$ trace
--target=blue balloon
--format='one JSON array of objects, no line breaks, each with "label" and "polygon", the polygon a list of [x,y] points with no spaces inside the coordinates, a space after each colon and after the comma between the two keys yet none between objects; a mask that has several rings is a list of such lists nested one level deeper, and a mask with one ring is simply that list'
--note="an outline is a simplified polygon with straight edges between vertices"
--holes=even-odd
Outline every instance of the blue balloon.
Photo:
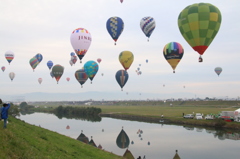
[{"label": "blue balloon", "polygon": [[106,24],[107,30],[110,35],[115,42],[115,46],[116,44],[116,43],[124,28],[124,23],[121,18],[117,17],[112,17],[108,19]]},{"label": "blue balloon", "polygon": [[52,69],[53,63],[50,59],[47,63],[47,65],[50,71],[51,67]]},{"label": "blue balloon", "polygon": [[70,56],[74,56],[75,54],[76,53],[72,52],[71,51]]},{"label": "blue balloon", "polygon": [[40,53],[36,54],[35,56],[39,62],[40,63],[42,61],[43,57]]},{"label": "blue balloon", "polygon": [[127,72],[128,71],[123,70],[119,70],[118,72],[117,70],[115,77],[120,87],[123,88],[127,81],[129,76]]},{"label": "blue balloon", "polygon": [[97,74],[99,66],[98,66],[97,62],[93,61],[89,61],[84,64],[84,68],[85,72],[90,80],[92,81],[96,74]]}]

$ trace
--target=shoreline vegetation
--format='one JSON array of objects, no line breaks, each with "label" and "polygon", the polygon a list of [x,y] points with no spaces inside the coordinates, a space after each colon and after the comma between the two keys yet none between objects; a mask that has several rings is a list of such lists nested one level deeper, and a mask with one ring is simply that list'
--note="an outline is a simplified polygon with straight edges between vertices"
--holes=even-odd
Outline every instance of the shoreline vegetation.
[{"label": "shoreline vegetation", "polygon": [[[232,101],[212,100],[203,101],[152,101],[97,101],[61,102],[41,102],[31,103],[39,106],[34,111],[45,112],[50,112],[60,106],[63,107],[67,107],[84,108],[92,107],[101,109],[99,115],[101,117],[108,117],[120,119],[140,121],[143,122],[151,122],[165,124],[188,125],[202,126],[240,130],[240,122],[227,122],[221,119],[207,120],[203,119],[199,120],[193,119],[184,119],[182,114],[193,114],[200,113],[204,115],[204,116],[208,114],[217,115],[223,111],[233,111],[240,108],[240,101],[236,100]],[[162,120],[161,115],[164,115]]]}]

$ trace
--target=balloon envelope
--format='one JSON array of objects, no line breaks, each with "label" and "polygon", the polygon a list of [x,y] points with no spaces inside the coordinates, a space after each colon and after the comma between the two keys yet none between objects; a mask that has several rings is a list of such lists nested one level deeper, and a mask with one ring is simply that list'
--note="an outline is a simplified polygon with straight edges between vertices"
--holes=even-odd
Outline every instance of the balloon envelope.
[{"label": "balloon envelope", "polygon": [[222,70],[222,68],[220,67],[216,67],[214,70],[218,76],[221,74]]},{"label": "balloon envelope", "polygon": [[131,65],[134,59],[134,54],[133,56],[132,52],[128,51],[122,51],[119,55],[119,60],[122,65],[123,66],[125,70],[129,69],[129,68]]},{"label": "balloon envelope", "polygon": [[40,63],[41,62],[43,58],[42,54],[39,53],[35,55],[35,56],[39,62]]},{"label": "balloon envelope", "polygon": [[68,81],[70,81],[70,78],[68,77],[65,79]]},{"label": "balloon envelope", "polygon": [[11,62],[14,58],[14,53],[11,51],[6,51],[5,56],[5,57],[9,64],[11,63]]},{"label": "balloon envelope", "polygon": [[119,148],[124,149],[128,147],[130,142],[129,138],[125,131],[122,129],[118,136],[117,135],[116,143]]},{"label": "balloon envelope", "polygon": [[42,78],[38,78],[39,85],[40,84],[42,83]]},{"label": "balloon envelope", "polygon": [[50,71],[51,67],[52,69],[53,63],[50,59],[47,63],[47,65]]},{"label": "balloon envelope", "polygon": [[115,45],[124,28],[124,23],[122,19],[118,17],[114,16],[116,17],[112,17],[108,19],[106,24],[107,30],[110,35],[115,42]]},{"label": "balloon envelope", "polygon": [[74,56],[75,54],[76,53],[72,52],[71,51],[70,56]]},{"label": "balloon envelope", "polygon": [[58,64],[56,65],[54,65],[52,69],[52,73],[55,78],[57,82],[57,84],[60,79],[64,71],[64,67]]},{"label": "balloon envelope", "polygon": [[54,76],[51,70],[50,75],[53,79],[54,77]]},{"label": "balloon envelope", "polygon": [[39,63],[38,59],[36,57],[32,57],[34,58],[31,58],[29,62],[33,70],[34,72],[34,70],[37,66]]},{"label": "balloon envelope", "polygon": [[123,88],[126,83],[128,80],[129,75],[128,75],[127,71],[123,70],[118,70],[120,71],[117,71],[115,76],[116,80],[121,88]]},{"label": "balloon envelope", "polygon": [[14,72],[10,72],[9,75],[9,76],[11,80],[12,81],[15,77],[15,73]]},{"label": "balloon envelope", "polygon": [[6,67],[4,66],[1,67],[1,68],[3,72],[5,71]]},{"label": "balloon envelope", "polygon": [[142,30],[146,36],[146,37],[150,38],[151,35],[155,28],[156,24],[154,18],[153,18],[149,16],[147,17],[142,18],[140,22],[140,26]]},{"label": "balloon envelope", "polygon": [[98,64],[94,61],[89,61],[84,64],[84,68],[85,72],[90,80],[92,81],[95,76],[97,73],[99,68]]},{"label": "balloon envelope", "polygon": [[167,44],[166,44],[163,50],[163,54],[168,63],[170,64],[174,72],[175,72],[175,70],[178,64],[182,58],[184,53],[184,49],[182,47],[180,43],[175,42],[171,42]]},{"label": "balloon envelope", "polygon": [[196,51],[201,55],[203,55],[205,51],[209,46],[215,37],[219,30],[221,23],[222,18],[219,9],[215,6],[209,3],[197,3],[190,5],[183,9],[178,18],[178,26],[181,33],[184,38],[192,48]]},{"label": "balloon envelope", "polygon": [[73,64],[75,64],[77,60],[77,56],[73,55],[75,56],[71,56],[71,60]]},{"label": "balloon envelope", "polygon": [[75,77],[78,82],[82,85],[87,81],[88,77],[84,69],[78,69],[75,73]]},{"label": "balloon envelope", "polygon": [[72,33],[70,37],[71,44],[75,52],[79,58],[80,60],[80,62],[87,52],[91,44],[92,39],[91,35],[89,31],[83,28],[78,28],[76,29],[72,32]]},{"label": "balloon envelope", "polygon": [[98,58],[97,61],[99,63],[102,61],[101,58]]}]

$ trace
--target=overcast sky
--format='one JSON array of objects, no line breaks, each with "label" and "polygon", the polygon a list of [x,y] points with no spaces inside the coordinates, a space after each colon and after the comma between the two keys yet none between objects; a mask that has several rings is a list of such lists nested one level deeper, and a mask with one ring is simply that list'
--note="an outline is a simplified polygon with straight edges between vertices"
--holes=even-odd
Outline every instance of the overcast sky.
[{"label": "overcast sky", "polygon": [[[123,93],[128,92],[131,96],[131,92],[144,94],[151,93],[168,94],[179,93],[179,98],[192,98],[195,96],[181,96],[181,93],[191,93],[198,97],[219,97],[237,98],[240,94],[239,50],[240,42],[239,38],[240,34],[240,5],[239,0],[220,1],[218,0],[208,0],[207,3],[210,3],[218,7],[222,15],[222,23],[219,32],[203,56],[203,62],[199,64],[198,60],[199,54],[192,49],[182,36],[178,28],[177,21],[179,14],[186,6],[203,1],[189,0],[124,0],[122,4],[119,0],[18,0],[0,0],[0,66],[6,66],[6,71],[0,73],[0,86],[1,90],[0,97],[4,95],[14,95],[35,92],[62,93],[76,93],[92,91],[115,92],[122,91],[115,79],[115,75],[117,71],[123,68],[118,59],[120,52],[127,50],[131,51],[134,55],[134,61],[129,70],[129,78],[123,89]],[[92,42],[90,47],[83,59],[83,64],[78,60],[74,66],[69,65],[70,55],[73,50],[70,41],[71,32],[75,29],[80,27],[88,30],[91,34],[92,38]],[[103,60],[99,65],[99,70],[92,83],[88,79],[82,89],[74,75],[75,71],[83,67],[84,63],[90,60],[96,61],[98,57]],[[184,56],[178,65],[174,74],[171,67],[165,59],[163,55],[163,47],[168,43],[173,41],[178,42],[184,47]],[[107,19],[113,16],[119,16],[124,22],[124,29],[115,46],[114,42],[108,33],[106,27]],[[150,16],[154,18],[156,22],[156,27],[151,36],[149,42],[140,28],[140,20],[145,16]],[[59,64],[65,67],[64,72],[58,84],[50,75],[50,71],[46,64],[48,60],[52,60],[54,64]],[[38,53],[43,54],[43,59],[34,72],[29,64],[29,60]],[[15,57],[9,66],[4,53],[9,50],[14,51]],[[214,71],[215,67],[222,67],[223,70],[219,78]],[[16,76],[13,81],[9,80],[9,72],[14,72]],[[137,75],[136,71],[140,64],[141,75]],[[38,77],[43,79],[42,84],[38,84]],[[70,77],[69,83],[65,78]]]}]

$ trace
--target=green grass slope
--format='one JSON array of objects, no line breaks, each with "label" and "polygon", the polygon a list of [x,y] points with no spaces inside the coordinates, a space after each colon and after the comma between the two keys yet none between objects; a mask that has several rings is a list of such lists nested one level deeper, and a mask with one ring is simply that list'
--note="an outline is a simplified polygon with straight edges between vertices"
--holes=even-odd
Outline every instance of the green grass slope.
[{"label": "green grass slope", "polygon": [[63,135],[48,130],[40,127],[28,124],[16,118],[10,117],[9,122],[7,129],[3,129],[3,121],[0,121],[0,158],[3,159],[64,159],[75,159],[73,158],[80,159],[119,159],[123,157],[121,157],[106,151],[98,149],[90,145],[85,144],[79,141]]}]

